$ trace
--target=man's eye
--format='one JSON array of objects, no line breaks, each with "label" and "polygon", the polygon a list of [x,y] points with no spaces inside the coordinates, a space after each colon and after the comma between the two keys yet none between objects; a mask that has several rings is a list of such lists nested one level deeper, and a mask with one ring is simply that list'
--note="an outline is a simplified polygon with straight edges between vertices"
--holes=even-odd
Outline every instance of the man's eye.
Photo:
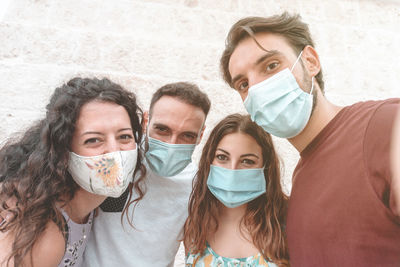
[{"label": "man's eye", "polygon": [[188,140],[192,140],[196,139],[196,136],[195,136],[191,134],[185,134],[184,137]]},{"label": "man's eye", "polygon": [[156,128],[155,126],[155,131],[158,133],[164,133],[168,132],[168,128],[164,127],[161,127],[157,126]]},{"label": "man's eye", "polygon": [[166,131],[166,128],[157,126],[156,129],[157,130],[162,131]]},{"label": "man's eye", "polygon": [[266,69],[267,71],[271,71],[277,68],[279,64],[277,62],[273,62],[273,63],[267,65]]},{"label": "man's eye", "polygon": [[237,90],[241,92],[245,91],[246,90],[248,86],[248,82],[246,81],[242,81],[244,82],[240,82],[237,87]]}]

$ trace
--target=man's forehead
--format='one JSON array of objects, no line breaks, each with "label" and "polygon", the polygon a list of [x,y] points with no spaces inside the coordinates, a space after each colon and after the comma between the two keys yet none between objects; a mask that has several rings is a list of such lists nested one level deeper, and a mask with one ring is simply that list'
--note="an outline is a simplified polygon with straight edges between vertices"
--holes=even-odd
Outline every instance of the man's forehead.
[{"label": "man's forehead", "polygon": [[156,114],[157,116],[162,115],[171,116],[175,116],[184,112],[188,114],[196,116],[201,115],[199,116],[204,115],[205,117],[204,111],[199,107],[188,103],[183,100],[182,100],[177,97],[167,96],[163,96],[156,102],[155,102],[153,106],[151,111],[152,115]]},{"label": "man's forehead", "polygon": [[293,56],[295,55],[295,51],[284,37],[278,34],[270,33],[257,33],[253,36],[257,41],[257,42],[250,36],[242,40],[237,46],[233,52],[230,59],[229,64],[229,72],[233,77],[240,72],[244,69],[248,69],[249,67],[253,67],[268,55],[274,55],[282,57]]},{"label": "man's forehead", "polygon": [[186,103],[175,98],[166,98],[162,97],[161,99],[154,104],[152,111],[150,115],[150,120],[154,123],[161,124],[172,128],[173,127],[185,128],[189,129],[194,128],[193,130],[197,131],[200,126],[204,123],[205,117],[203,110],[199,107],[192,105]]}]

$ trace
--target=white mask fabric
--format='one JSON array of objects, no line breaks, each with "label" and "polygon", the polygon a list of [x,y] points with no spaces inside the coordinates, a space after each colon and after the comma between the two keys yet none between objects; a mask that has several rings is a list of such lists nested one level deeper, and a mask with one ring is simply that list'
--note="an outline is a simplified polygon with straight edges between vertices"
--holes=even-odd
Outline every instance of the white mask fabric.
[{"label": "white mask fabric", "polygon": [[117,151],[96,156],[88,157],[78,155],[74,152],[70,152],[69,157],[68,170],[75,182],[84,189],[89,192],[100,195],[111,197],[118,197],[125,191],[129,184],[133,179],[133,174],[137,161],[137,156],[138,152],[137,147],[133,150],[123,151]]}]

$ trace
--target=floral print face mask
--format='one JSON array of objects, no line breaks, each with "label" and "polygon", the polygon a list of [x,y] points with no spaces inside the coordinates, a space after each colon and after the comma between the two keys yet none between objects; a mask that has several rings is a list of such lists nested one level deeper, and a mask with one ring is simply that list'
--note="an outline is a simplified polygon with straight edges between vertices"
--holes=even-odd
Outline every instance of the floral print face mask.
[{"label": "floral print face mask", "polygon": [[68,170],[76,183],[84,189],[89,192],[100,195],[111,197],[118,197],[125,191],[129,184],[133,179],[133,174],[137,160],[137,145],[134,150],[122,151],[117,151],[101,155],[90,157],[86,157],[70,152],[69,159]]}]

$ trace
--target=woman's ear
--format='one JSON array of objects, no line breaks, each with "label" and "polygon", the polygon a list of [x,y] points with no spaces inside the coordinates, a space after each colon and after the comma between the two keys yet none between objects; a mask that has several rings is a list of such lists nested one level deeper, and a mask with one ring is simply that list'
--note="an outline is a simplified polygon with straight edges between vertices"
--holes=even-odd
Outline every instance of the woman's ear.
[{"label": "woman's ear", "polygon": [[308,45],[304,48],[302,56],[302,61],[310,76],[314,77],[319,73],[321,68],[320,64],[319,57],[316,51],[312,46]]}]

